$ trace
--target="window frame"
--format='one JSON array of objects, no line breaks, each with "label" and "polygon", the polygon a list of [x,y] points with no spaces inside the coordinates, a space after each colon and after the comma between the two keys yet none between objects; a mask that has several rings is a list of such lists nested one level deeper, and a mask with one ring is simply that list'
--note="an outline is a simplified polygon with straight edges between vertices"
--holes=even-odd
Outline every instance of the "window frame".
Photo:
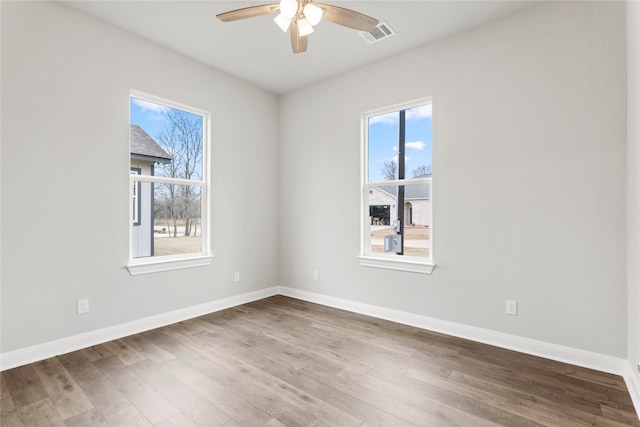
[{"label": "window frame", "polygon": [[[141,208],[141,200],[140,198],[141,184],[138,180],[137,185],[132,185],[132,217],[131,215],[133,226],[140,226],[141,224],[140,214]],[[136,176],[141,174],[142,169],[138,167],[130,167],[130,174]]]},{"label": "window frame", "polygon": [[[129,93],[128,102],[133,97],[175,109],[202,116],[202,180],[174,178],[153,175],[129,174],[129,201],[133,199],[133,186],[142,182],[196,186],[201,188],[201,251],[192,253],[138,258],[133,258],[133,230],[134,224],[131,220],[133,216],[133,204],[129,202],[129,244],[127,268],[131,276],[210,265],[214,257],[211,248],[210,230],[211,224],[210,202],[211,198],[210,165],[210,128],[211,115],[209,111],[194,107],[153,95],[132,89]],[[131,135],[129,131],[129,153],[131,150]],[[131,170],[131,160],[129,156],[129,167]],[[131,112],[129,111],[129,123],[131,118]],[[130,123],[126,124],[130,128]]]},{"label": "window frame", "polygon": [[[408,178],[385,181],[369,181],[369,121],[371,117],[407,110],[424,105],[430,104],[432,109],[432,124],[433,122],[433,97],[428,97],[397,104],[373,110],[366,111],[361,114],[361,185],[360,228],[360,255],[357,257],[361,266],[425,274],[431,274],[435,267],[434,257],[433,208],[433,176],[426,178]],[[429,228],[429,257],[422,259],[418,257],[403,255],[401,259],[396,256],[371,252],[369,214],[369,190],[375,187],[384,186],[413,185],[423,183],[429,185],[429,215],[430,219]],[[433,162],[433,149],[432,151],[432,164]]]}]

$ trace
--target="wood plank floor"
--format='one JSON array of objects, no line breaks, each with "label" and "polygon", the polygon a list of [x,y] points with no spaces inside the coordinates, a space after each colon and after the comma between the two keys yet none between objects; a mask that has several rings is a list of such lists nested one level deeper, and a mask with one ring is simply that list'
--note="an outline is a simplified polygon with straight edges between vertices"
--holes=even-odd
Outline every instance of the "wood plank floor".
[{"label": "wood plank floor", "polygon": [[584,426],[640,426],[622,377],[526,355],[276,295],[266,299],[6,371],[1,374],[1,426],[15,426],[289,426]]}]

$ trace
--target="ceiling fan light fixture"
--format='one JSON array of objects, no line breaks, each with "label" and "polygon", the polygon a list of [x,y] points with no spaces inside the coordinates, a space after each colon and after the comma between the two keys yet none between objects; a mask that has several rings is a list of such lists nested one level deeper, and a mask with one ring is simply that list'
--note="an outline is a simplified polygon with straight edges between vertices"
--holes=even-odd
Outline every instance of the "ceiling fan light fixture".
[{"label": "ceiling fan light fixture", "polygon": [[320,21],[322,17],[323,13],[322,9],[313,4],[309,3],[304,6],[303,11],[304,15],[310,23],[312,25],[317,25]]},{"label": "ceiling fan light fixture", "polygon": [[290,19],[291,19],[297,14],[299,3],[295,0],[280,0],[279,6],[281,14]]},{"label": "ceiling fan light fixture", "polygon": [[274,18],[274,22],[283,30],[281,31],[287,32],[291,23],[291,18],[286,17],[284,14],[280,13]]},{"label": "ceiling fan light fixture", "polygon": [[299,18],[297,22],[299,34],[302,37],[306,36],[314,32],[313,26],[311,24],[308,19],[304,18],[300,19]]},{"label": "ceiling fan light fixture", "polygon": [[308,37],[314,30],[313,26],[324,20],[349,28],[369,32],[375,29],[378,24],[378,20],[353,10],[320,2],[318,6],[313,4],[315,0],[280,0],[275,4],[264,4],[250,7],[246,7],[217,14],[216,17],[223,22],[229,22],[266,15],[277,15],[274,20],[279,27],[285,32],[290,31],[292,49],[295,54],[307,51],[308,43]]}]

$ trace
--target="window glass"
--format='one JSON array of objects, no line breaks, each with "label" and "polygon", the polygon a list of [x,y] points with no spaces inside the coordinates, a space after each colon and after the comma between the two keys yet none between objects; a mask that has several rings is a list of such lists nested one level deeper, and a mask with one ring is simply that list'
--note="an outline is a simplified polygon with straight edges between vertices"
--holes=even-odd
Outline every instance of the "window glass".
[{"label": "window glass", "polygon": [[204,200],[203,196],[206,192],[204,161],[205,157],[205,133],[206,114],[151,97],[130,96],[130,135],[131,153],[130,162],[134,219],[131,231],[131,259],[137,259],[199,255],[207,254],[207,246],[204,237],[207,229]]},{"label": "window glass", "polygon": [[[370,236],[370,244],[369,248],[370,254],[382,255],[396,257],[406,256],[419,257],[423,259],[429,259],[430,255],[429,235],[430,219],[430,185],[427,181],[423,183],[399,186],[395,185],[388,185],[372,186],[368,188],[368,194],[369,226],[367,231]],[[404,190],[404,205],[402,211],[404,221],[403,234],[403,247],[401,253],[394,251],[385,251],[384,240],[386,236],[401,235],[398,226],[398,194]]]},{"label": "window glass", "polygon": [[364,144],[365,168],[364,200],[363,207],[363,255],[388,259],[399,259],[427,262],[432,262],[431,228],[432,194],[432,107],[430,100],[425,102],[365,115],[365,140]]}]

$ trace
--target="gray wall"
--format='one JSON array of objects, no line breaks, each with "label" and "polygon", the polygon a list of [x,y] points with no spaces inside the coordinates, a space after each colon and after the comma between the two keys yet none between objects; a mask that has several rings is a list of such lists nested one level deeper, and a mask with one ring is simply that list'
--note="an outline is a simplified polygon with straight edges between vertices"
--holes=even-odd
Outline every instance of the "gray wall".
[{"label": "gray wall", "polygon": [[[2,131],[1,187],[2,195],[2,270],[1,343],[2,353],[271,286],[277,284],[276,222],[277,200],[277,97],[55,3],[2,2]],[[216,256],[211,266],[133,277],[125,270],[129,247],[129,89],[135,89],[212,112],[212,192],[213,246]],[[90,298],[90,314],[76,315],[76,299]],[[260,221],[245,205],[250,198],[259,207]],[[241,271],[241,281],[233,284],[233,271]],[[251,126],[246,125],[246,118],[251,117]]]},{"label": "gray wall", "polygon": [[[620,2],[550,2],[505,19],[284,96],[281,101],[280,192],[280,283],[300,289],[619,357],[626,357],[626,159],[626,123],[625,4]],[[433,97],[434,142],[433,191],[434,257],[437,266],[431,276],[360,267],[356,257],[359,252],[360,112],[429,96]],[[506,298],[519,301],[518,317],[504,315]],[[312,281],[312,270],[319,270],[321,281]],[[326,126],[317,127],[318,116]]]},{"label": "gray wall", "polygon": [[[628,177],[626,153],[638,155],[638,136],[626,138],[625,3],[550,3],[282,97],[278,98],[54,3],[2,3],[1,254],[1,350],[6,352],[278,284],[638,361],[638,316],[640,308],[636,233],[627,240],[625,218],[629,196],[629,230],[638,230],[638,157],[629,158]],[[212,111],[213,245],[217,256],[211,266],[131,278],[124,268],[128,253],[128,161],[128,90],[135,89]],[[360,112],[428,96],[434,98],[434,227],[436,271],[430,276],[359,267]],[[91,313],[75,315],[76,298],[91,298]],[[519,301],[519,317],[504,316],[504,299]],[[259,222],[245,206],[247,195],[261,208]],[[240,169],[230,160],[239,156],[248,163]],[[243,273],[241,283],[232,283],[234,270]],[[312,270],[320,270],[320,281],[312,281]],[[247,111],[252,115],[252,126],[244,125]],[[317,128],[316,117],[331,125]]]}]

